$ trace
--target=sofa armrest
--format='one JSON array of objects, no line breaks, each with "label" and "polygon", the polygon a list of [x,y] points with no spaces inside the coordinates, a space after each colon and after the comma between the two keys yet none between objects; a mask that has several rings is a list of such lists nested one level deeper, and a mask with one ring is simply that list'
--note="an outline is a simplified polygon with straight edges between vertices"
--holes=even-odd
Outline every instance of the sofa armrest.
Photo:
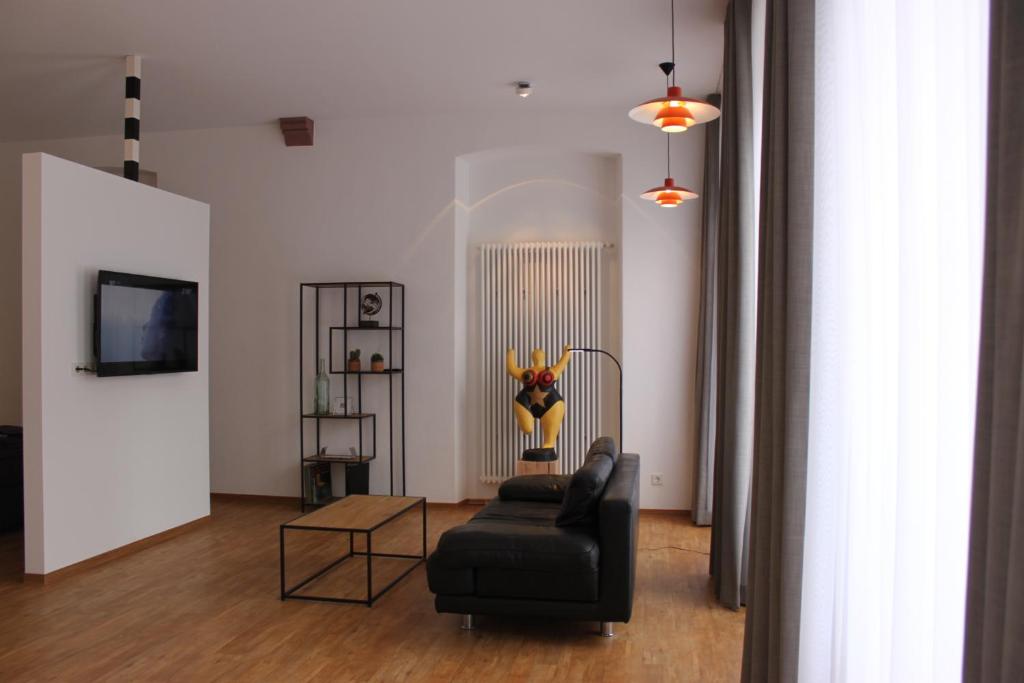
[{"label": "sofa armrest", "polygon": [[561,503],[571,477],[567,475],[533,474],[517,476],[509,479],[502,483],[498,491],[501,501],[523,501],[557,503]]},{"label": "sofa armrest", "polygon": [[631,615],[635,582],[639,511],[639,455],[622,453],[612,476],[606,487],[598,508],[600,535],[600,600],[603,612],[609,616],[602,620],[628,622]]}]

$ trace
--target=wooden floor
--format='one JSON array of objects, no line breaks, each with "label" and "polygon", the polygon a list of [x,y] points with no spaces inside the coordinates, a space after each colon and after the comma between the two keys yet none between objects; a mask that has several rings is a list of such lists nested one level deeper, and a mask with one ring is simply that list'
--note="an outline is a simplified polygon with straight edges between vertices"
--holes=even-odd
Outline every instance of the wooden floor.
[{"label": "wooden floor", "polygon": [[[479,617],[477,631],[460,631],[457,616],[436,614],[421,565],[372,607],[279,600],[278,525],[298,515],[293,505],[270,501],[214,500],[212,522],[172,540],[46,585],[22,583],[21,537],[0,535],[0,681],[43,680],[80,681],[328,681],[738,681],[744,616],[713,603],[706,574],[709,533],[677,515],[653,513],[641,516],[637,590],[632,622],[618,625],[615,639],[598,637],[595,624]],[[475,506],[429,508],[428,541],[431,547],[441,532],[474,514]],[[353,565],[309,587],[358,596],[366,581]],[[374,551],[418,550],[417,518],[396,526],[393,538],[380,542],[374,535]],[[304,544],[337,554],[341,540],[336,537],[289,541],[290,556]],[[297,558],[288,571],[298,577],[305,569]],[[380,566],[380,581],[397,568]],[[303,552],[305,563],[312,567],[318,559]]]}]

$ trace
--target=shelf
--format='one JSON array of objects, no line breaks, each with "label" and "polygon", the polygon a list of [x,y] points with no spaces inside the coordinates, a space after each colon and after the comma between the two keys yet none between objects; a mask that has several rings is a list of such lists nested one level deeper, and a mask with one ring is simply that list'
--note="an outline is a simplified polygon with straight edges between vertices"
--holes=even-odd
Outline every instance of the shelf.
[{"label": "shelf", "polygon": [[378,288],[391,287],[404,289],[404,284],[391,281],[367,281],[365,282],[325,282],[313,283],[305,282],[300,284],[301,287],[324,288]]},{"label": "shelf", "polygon": [[337,414],[321,414],[309,413],[301,415],[303,418],[316,419],[343,419],[356,420],[370,419],[376,416],[375,414],[369,413]]},{"label": "shelf", "polygon": [[[405,313],[406,285],[385,278],[351,282],[337,281],[299,282],[299,333],[299,457],[301,467],[314,467],[334,463],[345,466],[345,491],[367,493],[369,489],[369,463],[379,458],[385,461],[388,471],[386,492],[404,494],[406,485],[405,367],[406,325]],[[355,397],[357,404],[346,403],[353,414],[320,414],[307,410],[306,389],[310,377],[308,363],[311,357],[318,363],[326,359],[327,373],[345,389],[345,398]],[[374,292],[383,300],[379,315],[364,317],[360,297]],[[322,420],[354,420],[358,430],[323,428]],[[378,414],[362,413],[365,388],[374,400],[383,398],[388,404],[372,404]],[[361,346],[364,352],[360,369],[348,371],[349,354]],[[383,417],[381,428],[386,434],[387,446],[382,455],[379,451],[378,416]],[[374,372],[370,352],[387,354],[386,360],[376,366],[387,368]],[[363,375],[387,376],[387,383],[370,380],[364,388]],[[304,501],[309,483],[304,479],[300,489]],[[348,383],[348,375],[356,376],[356,382]],[[367,331],[385,334],[355,335]],[[335,452],[321,454],[325,447]],[[365,326],[367,322],[380,323],[376,326]],[[355,456],[345,451],[359,451]]]},{"label": "shelf", "polygon": [[370,462],[377,456],[371,455],[331,454],[323,454],[304,457],[303,461],[309,463],[333,463],[360,464]]},{"label": "shelf", "polygon": [[328,329],[333,330],[359,331],[388,330],[394,330],[401,331],[403,326],[382,326],[373,327],[369,326],[332,326]]},{"label": "shelf", "polygon": [[342,370],[336,371],[332,370],[327,374],[338,375],[393,375],[400,374],[404,371],[401,369],[387,369],[382,371],[363,370],[357,371],[352,371]]}]

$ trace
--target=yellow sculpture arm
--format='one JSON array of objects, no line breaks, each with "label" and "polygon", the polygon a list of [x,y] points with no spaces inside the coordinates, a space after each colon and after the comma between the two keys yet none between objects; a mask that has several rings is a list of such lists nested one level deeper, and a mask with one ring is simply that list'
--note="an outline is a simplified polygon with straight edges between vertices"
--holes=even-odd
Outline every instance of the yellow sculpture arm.
[{"label": "yellow sculpture arm", "polygon": [[569,362],[571,355],[570,346],[567,344],[563,346],[563,351],[562,355],[556,364],[551,369],[557,381],[566,368]]},{"label": "yellow sculpture arm", "polygon": [[515,349],[511,348],[508,348],[506,354],[506,367],[507,373],[517,381],[521,381],[522,379],[523,370],[516,365],[515,354]]}]

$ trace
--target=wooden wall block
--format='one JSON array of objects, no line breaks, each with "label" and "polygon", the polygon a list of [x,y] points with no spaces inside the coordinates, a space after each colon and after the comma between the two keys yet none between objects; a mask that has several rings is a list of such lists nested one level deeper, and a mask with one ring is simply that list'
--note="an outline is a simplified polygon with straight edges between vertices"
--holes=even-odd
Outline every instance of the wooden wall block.
[{"label": "wooden wall block", "polygon": [[287,146],[313,146],[314,121],[307,117],[289,117],[279,119],[280,127]]}]

